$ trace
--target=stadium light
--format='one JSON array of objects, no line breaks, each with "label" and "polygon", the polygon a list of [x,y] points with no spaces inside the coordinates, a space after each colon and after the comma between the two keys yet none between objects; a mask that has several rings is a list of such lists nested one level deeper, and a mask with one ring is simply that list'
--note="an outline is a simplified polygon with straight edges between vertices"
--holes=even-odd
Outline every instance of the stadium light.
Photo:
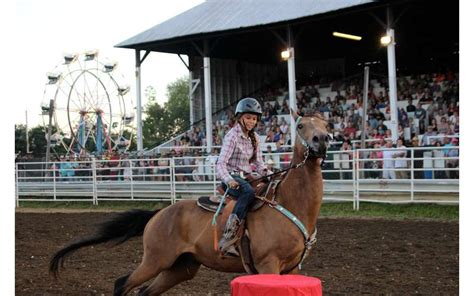
[{"label": "stadium light", "polygon": [[390,36],[386,35],[382,37],[381,37],[380,41],[383,46],[387,46],[392,42],[392,38]]},{"label": "stadium light", "polygon": [[349,39],[352,40],[359,41],[363,38],[360,36],[359,36],[343,33],[337,32],[332,32],[333,36],[341,38]]},{"label": "stadium light", "polygon": [[281,52],[281,58],[286,61],[287,60],[291,57],[291,53],[290,49],[287,49]]}]

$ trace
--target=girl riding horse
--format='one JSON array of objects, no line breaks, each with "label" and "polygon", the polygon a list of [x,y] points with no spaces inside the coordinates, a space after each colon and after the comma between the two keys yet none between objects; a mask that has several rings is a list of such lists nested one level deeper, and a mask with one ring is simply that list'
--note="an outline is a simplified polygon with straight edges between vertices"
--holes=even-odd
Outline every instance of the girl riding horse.
[{"label": "girl riding horse", "polygon": [[225,190],[229,186],[228,193],[238,198],[237,202],[232,212],[227,221],[223,236],[219,242],[219,250],[224,254],[239,256],[234,245],[238,238],[236,234],[238,229],[246,215],[248,207],[255,200],[255,192],[251,185],[241,176],[241,171],[245,174],[250,174],[252,170],[251,164],[255,164],[257,172],[263,175],[267,174],[268,170],[263,160],[258,138],[255,134],[254,129],[262,114],[262,110],[261,106],[257,100],[253,98],[244,98],[236,105],[235,115],[237,119],[237,123],[226,135],[224,139],[224,143],[216,165],[217,176],[223,181]]}]

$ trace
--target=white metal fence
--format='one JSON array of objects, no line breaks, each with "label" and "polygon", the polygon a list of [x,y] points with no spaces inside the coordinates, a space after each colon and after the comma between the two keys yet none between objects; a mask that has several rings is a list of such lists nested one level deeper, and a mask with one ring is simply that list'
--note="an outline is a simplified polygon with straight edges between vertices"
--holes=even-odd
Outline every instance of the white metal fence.
[{"label": "white metal fence", "polygon": [[[215,187],[221,182],[215,178],[215,162],[218,156],[198,157],[185,157],[109,160],[71,161],[49,163],[35,162],[16,163],[16,202],[19,207],[21,201],[89,201],[97,205],[100,201],[164,201],[173,203],[183,199],[195,199],[200,196],[215,194]],[[323,168],[324,188],[324,200],[345,201],[353,201],[354,209],[358,209],[360,201],[391,203],[459,203],[459,147],[422,147],[399,149],[373,149],[341,151],[329,151]],[[291,159],[291,153],[264,154],[264,158],[267,163],[272,162],[273,170],[283,169],[289,166]]]}]

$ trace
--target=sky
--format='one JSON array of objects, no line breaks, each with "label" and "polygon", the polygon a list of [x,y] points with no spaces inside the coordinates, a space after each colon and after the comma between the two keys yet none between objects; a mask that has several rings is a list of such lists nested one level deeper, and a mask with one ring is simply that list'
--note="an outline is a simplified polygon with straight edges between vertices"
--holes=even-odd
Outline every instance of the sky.
[{"label": "sky", "polygon": [[[16,35],[15,54],[22,66],[21,77],[22,90],[15,100],[15,108],[12,115],[14,122],[24,124],[26,120],[26,109],[28,116],[28,124],[29,128],[43,123],[39,115],[46,81],[46,73],[51,71],[62,62],[64,53],[81,53],[93,49],[99,49],[99,60],[106,59],[119,62],[117,70],[131,87],[131,93],[135,97],[135,50],[114,48],[115,45],[203,2],[203,0],[160,1],[144,0],[125,1],[121,0],[83,0],[79,1],[63,0],[17,0],[14,5],[16,15],[15,22]],[[142,64],[142,105],[146,104],[143,91],[149,84],[157,90],[157,102],[162,103],[166,100],[166,85],[179,77],[186,76],[188,71],[177,55],[156,53],[151,53]]]}]

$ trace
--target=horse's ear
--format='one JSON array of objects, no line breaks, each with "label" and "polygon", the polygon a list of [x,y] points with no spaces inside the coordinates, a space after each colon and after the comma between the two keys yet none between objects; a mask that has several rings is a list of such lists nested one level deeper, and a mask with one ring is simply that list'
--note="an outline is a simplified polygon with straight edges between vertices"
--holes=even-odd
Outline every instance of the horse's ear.
[{"label": "horse's ear", "polygon": [[295,112],[293,108],[290,108],[290,112],[294,120],[296,121],[299,116],[299,115],[296,111]]}]

